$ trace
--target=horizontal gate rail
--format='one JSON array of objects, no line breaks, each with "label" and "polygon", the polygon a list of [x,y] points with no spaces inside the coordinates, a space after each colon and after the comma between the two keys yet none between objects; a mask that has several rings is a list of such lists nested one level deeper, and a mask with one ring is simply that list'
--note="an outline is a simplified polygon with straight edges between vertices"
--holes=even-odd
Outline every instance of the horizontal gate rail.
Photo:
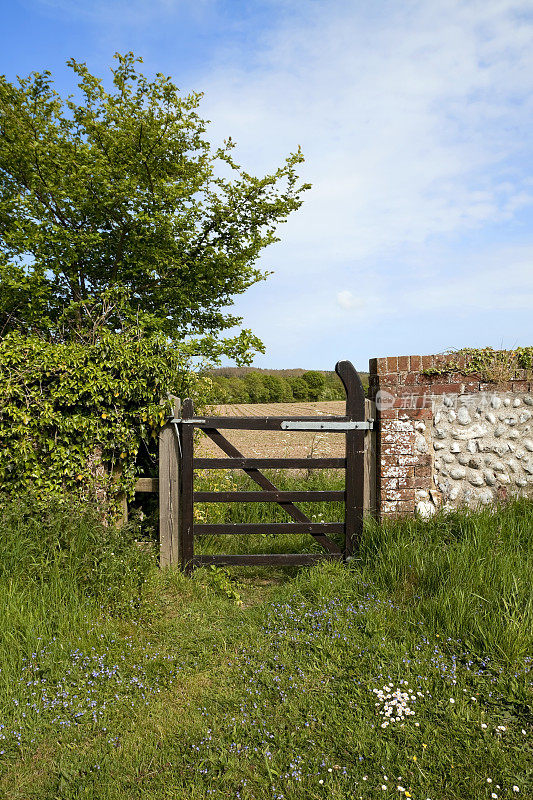
[{"label": "horizontal gate rail", "polygon": [[[285,422],[317,422],[317,416],[309,417],[304,416],[294,417],[208,417],[185,419],[175,418],[169,421],[197,428],[254,430],[265,430],[280,431],[285,430],[280,426]],[[348,418],[344,416],[323,416],[323,420],[329,422],[343,423],[350,422]]]},{"label": "horizontal gate rail", "polygon": [[344,501],[345,497],[345,491],[265,491],[236,491],[220,492],[202,491],[194,492],[193,498],[195,502],[211,502],[215,503],[226,502],[291,502],[296,501],[325,502]]},{"label": "horizontal gate rail", "polygon": [[316,564],[325,560],[332,561],[342,561],[342,553],[336,554],[327,553],[313,554],[290,554],[251,554],[247,555],[243,554],[235,555],[224,554],[212,555],[195,555],[192,560],[192,566],[222,565],[257,566],[299,566]]},{"label": "horizontal gate rail", "polygon": [[260,458],[232,457],[230,458],[193,458],[193,469],[256,469],[260,468],[303,469],[338,468],[346,468],[346,459],[342,458]]},{"label": "horizontal gate rail", "polygon": [[345,527],[344,523],[341,522],[337,523],[252,523],[240,524],[236,523],[224,524],[194,524],[194,535],[224,535],[229,534],[233,535],[250,534],[297,534],[302,533],[321,534],[344,533]]}]

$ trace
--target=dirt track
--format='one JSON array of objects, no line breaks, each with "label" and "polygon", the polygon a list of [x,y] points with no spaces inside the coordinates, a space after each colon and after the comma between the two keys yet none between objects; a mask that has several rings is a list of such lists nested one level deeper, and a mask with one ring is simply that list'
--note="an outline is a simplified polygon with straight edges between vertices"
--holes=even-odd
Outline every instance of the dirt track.
[{"label": "dirt track", "polygon": [[[221,433],[247,457],[306,457],[310,455],[318,457],[344,457],[345,439],[344,434],[278,431],[240,431],[228,430]],[[285,416],[289,417],[300,416],[340,416],[345,414],[345,401],[325,401],[324,402],[248,404],[221,405],[213,407],[212,414],[223,416]],[[196,455],[222,457],[224,453],[209,439],[204,434],[195,449]]]}]

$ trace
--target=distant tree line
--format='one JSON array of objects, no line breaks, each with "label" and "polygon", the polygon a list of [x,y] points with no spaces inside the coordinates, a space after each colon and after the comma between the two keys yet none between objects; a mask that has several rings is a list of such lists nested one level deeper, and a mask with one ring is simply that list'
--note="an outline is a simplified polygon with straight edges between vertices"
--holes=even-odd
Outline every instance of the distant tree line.
[{"label": "distant tree line", "polygon": [[299,375],[276,375],[253,371],[239,376],[235,375],[209,374],[213,384],[212,402],[219,404],[241,403],[296,402],[344,400],[345,396],[344,388],[338,376],[333,372],[324,372],[312,370]]}]

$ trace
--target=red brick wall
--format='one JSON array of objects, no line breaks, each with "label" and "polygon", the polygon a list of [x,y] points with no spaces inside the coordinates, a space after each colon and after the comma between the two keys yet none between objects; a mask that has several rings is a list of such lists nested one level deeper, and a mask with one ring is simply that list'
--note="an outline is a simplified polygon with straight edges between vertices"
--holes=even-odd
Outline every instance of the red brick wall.
[{"label": "red brick wall", "polygon": [[[422,370],[438,366],[450,358],[445,355],[415,356],[372,358],[369,363],[369,397],[376,402],[377,432],[377,492],[381,517],[395,517],[414,513],[417,505],[416,490],[427,492],[437,506],[440,499],[433,483],[433,447],[432,436],[433,418],[432,401],[435,396],[444,394],[461,395],[494,390],[496,385],[476,380],[474,376],[457,373],[429,376],[422,374]],[[529,382],[524,372],[517,374],[515,381],[497,385],[498,392],[513,391],[524,392],[533,391],[533,382]],[[426,439],[427,449],[424,453],[422,438]]]}]

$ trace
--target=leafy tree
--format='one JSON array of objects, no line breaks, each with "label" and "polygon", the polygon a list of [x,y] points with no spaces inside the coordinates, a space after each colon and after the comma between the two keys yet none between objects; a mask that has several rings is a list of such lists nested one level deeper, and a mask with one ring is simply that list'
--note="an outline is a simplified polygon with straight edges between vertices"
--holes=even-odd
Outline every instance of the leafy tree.
[{"label": "leafy tree", "polygon": [[278,403],[284,401],[284,386],[280,377],[274,375],[270,375],[260,375],[264,386],[268,394],[268,401]]},{"label": "leafy tree", "polygon": [[258,373],[251,372],[246,375],[243,380],[250,398],[250,402],[255,403],[264,403],[269,401],[269,392],[261,377]]},{"label": "leafy tree", "polygon": [[[197,113],[202,94],[195,92],[183,97],[171,79],[160,73],[151,82],[136,69],[142,59],[115,53],[111,92],[106,91],[101,80],[90,73],[85,64],[71,59],[67,62],[79,80],[78,103],[73,94],[63,99],[53,88],[50,72],[35,73],[14,85],[0,75],[0,333],[16,330],[58,341],[96,341],[103,328],[117,333],[134,324],[147,334],[162,333],[175,340],[206,333],[216,336],[242,321],[224,310],[235,296],[269,275],[255,266],[262,249],[276,241],[275,230],[302,202],[299,195],[310,186],[297,184],[296,166],[304,160],[299,147],[277,171],[260,179],[249,175],[232,159],[232,137],[214,150],[204,137],[207,123]],[[261,342],[245,330],[233,347],[245,361],[251,348],[263,350]]]},{"label": "leafy tree", "polygon": [[230,377],[225,379],[227,384],[228,400],[229,403],[250,403],[250,396],[246,385],[243,379],[238,377]]},{"label": "leafy tree", "polygon": [[281,383],[282,388],[281,393],[281,402],[293,402],[294,398],[291,386],[289,382],[286,377],[280,376],[279,380]]},{"label": "leafy tree", "polygon": [[302,379],[306,382],[309,389],[309,398],[314,401],[319,400],[326,384],[326,379],[322,373],[313,370],[305,372],[302,376]]},{"label": "leafy tree", "polygon": [[289,379],[290,384],[292,389],[294,400],[305,401],[309,399],[309,384],[300,377],[294,377]]}]

